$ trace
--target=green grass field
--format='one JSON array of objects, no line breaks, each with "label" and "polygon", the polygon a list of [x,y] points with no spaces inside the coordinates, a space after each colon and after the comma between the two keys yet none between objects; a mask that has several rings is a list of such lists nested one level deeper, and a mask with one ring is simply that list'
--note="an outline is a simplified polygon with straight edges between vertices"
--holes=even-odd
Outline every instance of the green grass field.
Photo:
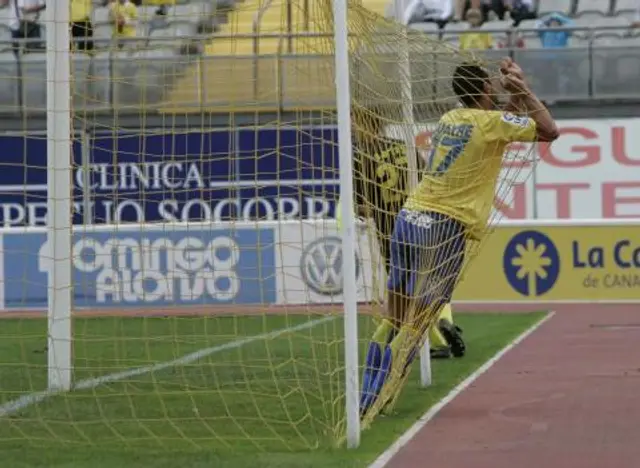
[{"label": "green grass field", "polygon": [[[8,406],[19,397],[46,389],[46,321],[37,319],[23,320],[6,319],[0,322],[0,415],[0,459],[5,467],[89,468],[124,467],[361,467],[370,462],[447,392],[524,330],[542,318],[543,313],[510,315],[494,314],[458,314],[457,319],[465,331],[470,353],[463,359],[434,362],[434,385],[428,389],[418,389],[415,371],[397,405],[396,414],[378,418],[372,428],[363,433],[361,448],[351,451],[331,445],[344,428],[342,344],[342,322],[341,318],[264,316],[260,317],[103,318],[75,319],[74,326],[75,382],[80,382],[80,389],[61,395],[40,395],[39,401],[23,400],[23,408]],[[363,348],[370,330],[370,318],[361,318]]]}]

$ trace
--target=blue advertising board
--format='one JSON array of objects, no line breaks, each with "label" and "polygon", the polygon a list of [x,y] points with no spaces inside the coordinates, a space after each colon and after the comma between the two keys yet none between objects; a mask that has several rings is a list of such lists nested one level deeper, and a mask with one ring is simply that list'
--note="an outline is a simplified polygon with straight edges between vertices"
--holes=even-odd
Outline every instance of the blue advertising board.
[{"label": "blue advertising board", "polygon": [[[275,234],[273,228],[195,229],[176,230],[126,230],[76,233],[73,237],[73,299],[75,307],[107,307],[230,304],[271,304],[277,301]],[[51,258],[45,233],[3,234],[4,304],[6,309],[21,309],[46,307]]]},{"label": "blue advertising board", "polygon": [[[97,224],[118,224],[127,222],[257,220],[272,220],[333,217],[338,177],[337,132],[334,127],[306,128],[246,128],[214,130],[194,132],[180,131],[165,132],[147,129],[129,133],[98,133],[90,135],[84,148],[79,140],[73,142],[73,181],[74,223],[82,223],[87,198],[91,209],[90,219]],[[0,163],[0,226],[40,226],[46,223],[47,206],[46,199],[47,140],[41,135],[22,136],[0,135],[3,157]],[[83,165],[83,153],[88,159],[88,165]]]}]

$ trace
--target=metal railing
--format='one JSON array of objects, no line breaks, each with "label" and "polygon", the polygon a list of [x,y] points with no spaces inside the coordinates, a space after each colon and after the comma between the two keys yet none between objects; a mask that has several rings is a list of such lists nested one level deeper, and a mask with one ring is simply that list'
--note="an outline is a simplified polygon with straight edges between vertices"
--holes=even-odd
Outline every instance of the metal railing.
[{"label": "metal railing", "polygon": [[[299,39],[324,38],[326,34],[270,34],[228,35],[227,39],[254,41],[257,45],[262,40],[278,41],[277,52],[262,56],[259,44],[253,54],[234,56],[179,55],[175,47],[186,40],[205,43],[211,40],[211,36],[192,36],[179,41],[169,38],[135,38],[123,41],[124,49],[106,47],[109,41],[94,40],[99,47],[93,56],[78,53],[73,56],[74,110],[133,112],[165,107],[170,92],[176,85],[194,87],[191,101],[180,103],[182,108],[223,112],[233,105],[239,109],[248,106],[285,110],[300,107],[332,107],[335,103],[332,93],[333,81],[326,74],[332,70],[333,58],[328,55],[293,55],[291,43]],[[542,98],[550,100],[584,100],[606,98],[640,98],[640,40],[633,36],[628,43],[621,39],[614,44],[599,45],[599,36],[614,33],[620,38],[629,31],[618,28],[571,28],[572,34],[580,37],[581,45],[562,49],[517,49],[509,45],[504,49],[477,52],[492,61],[508,54],[515,58],[527,72],[534,88]],[[6,52],[0,62],[0,113],[23,113],[44,111],[46,100],[45,57],[43,52],[15,53]],[[189,66],[202,66],[211,61],[218,72],[191,83],[180,82]],[[451,95],[446,82],[439,88],[432,86],[417,89],[416,103]],[[411,52],[412,76],[427,80],[432,79],[424,75],[425,59],[417,52]],[[248,71],[245,83],[230,83],[225,77],[231,69],[239,67]],[[439,68],[437,63],[430,69],[434,80],[451,71]],[[308,78],[307,89],[300,85],[297,74]],[[536,30],[518,30],[517,34],[536,34]],[[10,52],[12,43],[0,43],[0,47]],[[501,30],[494,33],[509,35],[517,32]],[[225,87],[236,91],[226,96]],[[265,98],[265,90],[274,92]],[[433,63],[433,52],[427,58]],[[446,40],[447,32],[439,37]]]}]

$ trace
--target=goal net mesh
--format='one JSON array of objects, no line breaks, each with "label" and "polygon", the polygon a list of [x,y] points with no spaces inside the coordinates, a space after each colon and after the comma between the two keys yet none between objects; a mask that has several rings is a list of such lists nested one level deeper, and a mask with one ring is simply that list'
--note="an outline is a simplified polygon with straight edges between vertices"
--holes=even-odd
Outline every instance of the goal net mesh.
[{"label": "goal net mesh", "polygon": [[[335,223],[338,165],[335,106],[333,20],[330,0],[312,2],[275,0],[265,3],[246,0],[228,14],[228,20],[212,40],[203,42],[203,56],[161,54],[177,46],[143,41],[98,47],[94,54],[73,53],[73,91],[72,180],[72,251],[68,253],[73,277],[73,390],[66,392],[47,391],[47,299],[59,292],[47,289],[51,255],[46,239],[45,139],[25,124],[19,150],[1,165],[19,176],[11,189],[4,189],[2,250],[4,319],[0,333],[0,444],[11,446],[179,449],[205,448],[217,452],[309,450],[342,443],[345,432],[344,336],[342,314],[342,261],[339,233]],[[365,138],[375,147],[383,138],[394,138],[426,154],[433,123],[457,104],[450,83],[454,68],[463,61],[475,60],[494,67],[431,36],[391,22],[355,1],[349,1],[350,76],[355,139]],[[369,219],[358,223],[356,248],[360,357],[384,307],[386,273],[380,254],[381,239]],[[31,68],[37,69],[43,83],[44,53],[37,50],[21,56],[26,109],[43,112],[45,99],[36,102]],[[512,150],[498,180],[499,198],[508,203],[511,185],[520,177],[528,152]],[[469,246],[466,259],[472,259],[481,242]],[[408,171],[398,166],[400,177],[409,177]],[[494,210],[488,230],[500,214]],[[372,122],[383,121],[382,132]],[[356,171],[355,179],[368,177]]]}]

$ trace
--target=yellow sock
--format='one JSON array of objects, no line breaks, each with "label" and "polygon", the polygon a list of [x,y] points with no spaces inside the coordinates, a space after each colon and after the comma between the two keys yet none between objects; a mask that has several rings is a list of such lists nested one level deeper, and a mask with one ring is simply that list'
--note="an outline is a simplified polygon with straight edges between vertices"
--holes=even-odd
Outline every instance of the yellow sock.
[{"label": "yellow sock", "polygon": [[[437,326],[437,321],[430,331],[429,336],[430,344],[431,348],[435,348],[448,346],[448,344],[443,336],[440,332]],[[437,320],[444,319],[453,324],[452,313],[452,309],[450,304],[446,304],[441,310]]]},{"label": "yellow sock", "polygon": [[451,323],[453,323],[452,310],[452,308],[450,304],[446,304],[441,310],[439,315],[439,319],[444,319],[450,322]]},{"label": "yellow sock", "polygon": [[373,334],[372,341],[381,344],[383,347],[387,342],[390,332],[394,329],[394,325],[391,321],[387,319],[383,319]]},{"label": "yellow sock", "polygon": [[390,344],[392,351],[394,356],[398,356],[401,350],[408,350],[408,348],[416,343],[417,335],[416,331],[411,326],[407,325],[403,325],[400,329],[398,333],[394,338]]},{"label": "yellow sock", "polygon": [[448,344],[436,325],[431,327],[429,335],[429,344],[431,349],[441,348],[448,346]]}]

